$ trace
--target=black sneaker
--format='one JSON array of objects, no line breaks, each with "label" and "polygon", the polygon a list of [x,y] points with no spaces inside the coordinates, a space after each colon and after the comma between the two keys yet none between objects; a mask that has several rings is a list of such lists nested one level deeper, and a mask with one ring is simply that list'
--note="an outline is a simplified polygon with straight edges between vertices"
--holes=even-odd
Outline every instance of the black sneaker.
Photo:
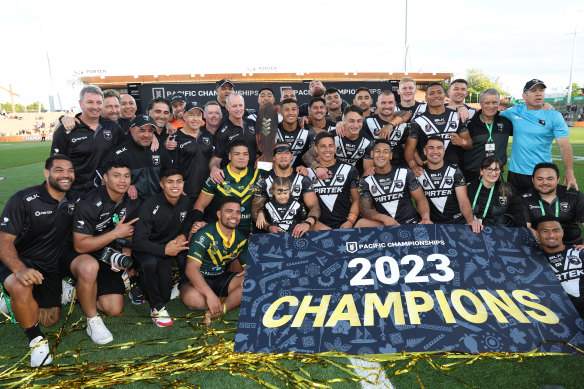
[{"label": "black sneaker", "polygon": [[132,304],[137,305],[143,304],[146,302],[146,298],[141,287],[136,282],[131,288],[129,292],[129,297],[132,303]]}]

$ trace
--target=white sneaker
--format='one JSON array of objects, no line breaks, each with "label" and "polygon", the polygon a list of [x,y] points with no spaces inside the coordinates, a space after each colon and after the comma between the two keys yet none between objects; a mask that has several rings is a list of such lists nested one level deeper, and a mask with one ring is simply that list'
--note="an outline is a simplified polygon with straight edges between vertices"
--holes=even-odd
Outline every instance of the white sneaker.
[{"label": "white sneaker", "polygon": [[70,283],[64,279],[62,279],[62,288],[61,305],[65,305],[71,302],[73,298],[73,294],[75,290],[75,287]]},{"label": "white sneaker", "polygon": [[124,270],[124,272],[122,274],[122,279],[124,283],[125,290],[129,290],[131,286],[131,281],[130,283],[129,275],[128,275],[126,270]]},{"label": "white sneaker", "polygon": [[5,299],[5,297],[2,297],[0,300],[0,312],[1,312],[7,316],[10,316],[10,313],[7,306]]},{"label": "white sneaker", "polygon": [[31,349],[31,361],[30,363],[31,367],[36,367],[49,364],[52,362],[52,357],[51,357],[47,339],[40,336],[38,336],[32,340],[29,345]]},{"label": "white sneaker", "polygon": [[95,317],[87,319],[87,333],[90,337],[96,344],[103,345],[113,341],[113,336],[109,330],[108,331],[100,316]]},{"label": "white sneaker", "polygon": [[157,326],[162,327],[167,327],[172,325],[173,321],[166,310],[164,306],[160,311],[156,311],[156,309],[152,309],[151,313],[152,319]]},{"label": "white sneaker", "polygon": [[179,284],[177,281],[174,285],[172,290],[171,291],[170,300],[171,298],[171,300],[179,297],[180,295]]}]

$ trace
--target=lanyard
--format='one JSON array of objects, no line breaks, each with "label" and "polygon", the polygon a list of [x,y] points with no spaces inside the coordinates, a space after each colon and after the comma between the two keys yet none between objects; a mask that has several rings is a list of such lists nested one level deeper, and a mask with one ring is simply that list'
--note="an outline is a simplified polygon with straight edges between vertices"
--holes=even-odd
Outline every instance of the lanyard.
[{"label": "lanyard", "polygon": [[[493,185],[490,190],[490,191],[487,203],[483,213],[483,218],[485,218],[491,201],[495,185]],[[483,185],[482,180],[482,178],[473,202],[472,209],[474,211],[476,203],[482,187]]]},{"label": "lanyard", "polygon": [[488,143],[492,143],[493,141],[492,134],[492,130],[494,122],[494,118],[493,121],[489,124],[487,123],[482,114],[481,113],[481,118],[483,121],[489,133],[489,137],[487,141]]},{"label": "lanyard", "polygon": [[[559,201],[560,200],[556,199],[555,214],[556,219],[558,216],[559,218]],[[542,214],[542,216],[545,216],[545,213],[543,204],[542,203],[540,199],[539,202],[539,203]]]}]

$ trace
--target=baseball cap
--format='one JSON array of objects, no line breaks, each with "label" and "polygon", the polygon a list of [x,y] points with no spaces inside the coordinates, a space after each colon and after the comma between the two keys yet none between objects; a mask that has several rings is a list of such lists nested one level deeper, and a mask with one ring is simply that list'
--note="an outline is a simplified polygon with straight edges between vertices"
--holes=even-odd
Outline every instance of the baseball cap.
[{"label": "baseball cap", "polygon": [[136,116],[132,121],[130,125],[130,127],[143,127],[147,125],[151,125],[156,126],[154,121],[150,116],[146,115],[136,115]]},{"label": "baseball cap", "polygon": [[232,84],[231,85],[233,88],[234,86],[233,82],[232,82],[228,79],[223,79],[221,80],[216,82],[216,84],[215,89],[219,88],[225,84],[226,83]]},{"label": "baseball cap", "polygon": [[187,101],[184,95],[180,94],[176,93],[178,94],[175,94],[170,98],[171,104],[178,101],[181,101],[186,103]]},{"label": "baseball cap", "polygon": [[185,114],[193,109],[198,109],[202,112],[204,112],[202,107],[198,106],[195,102],[187,102],[185,106],[184,111]]},{"label": "baseball cap", "polygon": [[538,79],[532,79],[525,84],[523,91],[524,93],[531,89],[532,88],[537,85],[541,85],[545,88],[547,88],[543,81],[542,81]]}]

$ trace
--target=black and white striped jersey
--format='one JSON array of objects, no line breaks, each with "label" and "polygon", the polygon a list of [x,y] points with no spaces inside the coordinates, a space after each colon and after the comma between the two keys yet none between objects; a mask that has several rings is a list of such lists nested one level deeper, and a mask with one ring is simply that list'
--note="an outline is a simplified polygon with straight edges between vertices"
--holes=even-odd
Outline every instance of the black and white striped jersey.
[{"label": "black and white striped jersey", "polygon": [[426,112],[427,104],[428,103],[415,101],[415,104],[411,107],[404,107],[400,104],[397,104],[395,110],[398,111],[409,111],[412,115],[410,121],[419,115],[425,112]]},{"label": "black and white striped jersey", "polygon": [[310,129],[303,129],[298,126],[294,131],[288,131],[283,128],[282,124],[279,124],[275,139],[275,142],[285,142],[289,144],[293,155],[292,164],[295,167],[303,164],[302,160],[302,156],[314,142],[315,134],[314,130]]},{"label": "black and white striped jersey", "polygon": [[286,231],[290,231],[299,223],[306,219],[306,214],[302,205],[292,197],[290,197],[289,201],[283,205],[279,203],[273,198],[265,204],[266,218],[269,224],[277,226]]},{"label": "black and white striped jersey", "polygon": [[555,253],[544,253],[558,280],[561,282],[562,286],[567,294],[575,298],[584,296],[584,269],[583,265],[584,257],[584,251],[581,251],[571,248]]},{"label": "black and white striped jersey", "polygon": [[361,134],[356,139],[352,140],[346,137],[334,136],[336,150],[335,154],[337,159],[344,163],[346,163],[356,167],[359,173],[363,174],[363,166],[362,159],[371,159],[371,153],[374,143],[371,139]]},{"label": "black and white striped jersey", "polygon": [[309,177],[312,181],[313,187],[318,198],[321,211],[321,215],[319,221],[328,226],[335,228],[346,221],[352,204],[350,189],[357,189],[359,186],[359,175],[355,167],[341,162],[337,160],[333,166],[327,168],[331,172],[326,180],[320,180],[316,175],[313,169],[309,168]]},{"label": "black and white striped jersey", "polygon": [[422,174],[417,178],[423,189],[425,194],[429,201],[430,209],[430,217],[432,222],[442,224],[465,224],[466,221],[461,213],[456,193],[455,188],[466,185],[463,174],[459,168],[452,165],[444,164],[440,169],[432,170],[426,165],[424,165]]},{"label": "black and white striped jersey", "polygon": [[403,167],[398,168],[394,168],[389,172],[385,174],[375,174],[371,176],[364,177],[360,182],[360,198],[372,198],[375,209],[382,214],[388,215],[395,219],[399,224],[409,224],[416,223],[421,219],[414,207],[412,202],[410,193],[420,187],[415,175],[410,169]]},{"label": "black and white striped jersey", "polygon": [[[310,178],[299,174],[295,171],[291,175],[287,177],[292,183],[291,194],[294,199],[302,202],[302,194],[310,192],[314,192],[312,182]],[[274,178],[278,177],[272,169],[268,174],[259,179],[256,184],[257,191],[255,191],[256,195],[270,200],[273,196],[271,189]]]},{"label": "black and white striped jersey", "polygon": [[[409,128],[409,123],[403,123],[392,129],[389,140],[392,151],[392,157],[391,164],[394,166],[404,165],[404,149],[403,145],[405,145],[407,139]],[[376,114],[364,119],[363,129],[362,132],[369,138],[377,141],[379,133],[383,127],[390,123],[382,119]]]}]

